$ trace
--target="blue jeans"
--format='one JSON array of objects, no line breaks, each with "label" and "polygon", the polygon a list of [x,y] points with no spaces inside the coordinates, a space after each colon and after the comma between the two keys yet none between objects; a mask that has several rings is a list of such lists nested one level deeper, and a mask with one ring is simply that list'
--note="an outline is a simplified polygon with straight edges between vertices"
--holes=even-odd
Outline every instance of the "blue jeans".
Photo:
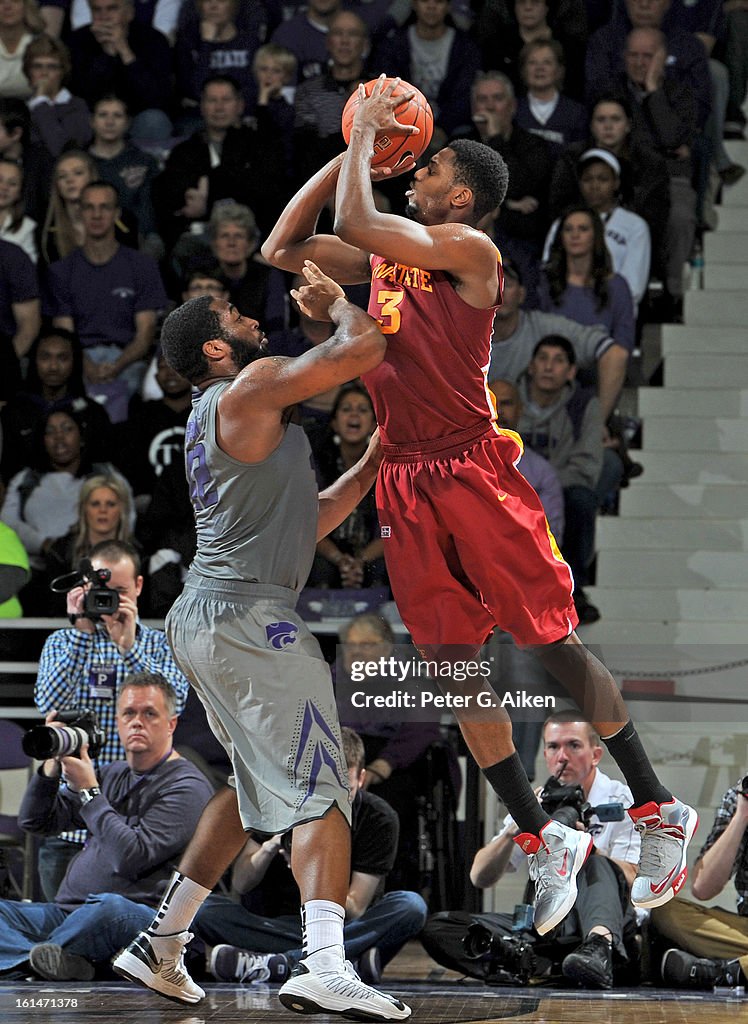
[{"label": "blue jeans", "polygon": [[[301,919],[298,915],[273,918],[264,918],[254,914],[225,896],[213,894],[207,898],[196,917],[193,926],[195,933],[209,945],[226,943],[259,953],[284,953],[292,966],[303,957]],[[379,949],[382,965],[388,963],[409,939],[421,931],[427,916],[427,907],[420,895],[409,891],[399,891],[386,894],[358,919],[345,925],[344,936],[346,956],[355,962],[367,949],[375,946]]]},{"label": "blue jeans", "polygon": [[9,970],[27,961],[30,948],[39,943],[57,943],[67,951],[84,957],[92,962],[107,961],[153,921],[154,909],[134,902],[118,894],[107,893],[88,897],[86,903],[70,912],[53,903],[28,903],[0,900],[0,972]]}]

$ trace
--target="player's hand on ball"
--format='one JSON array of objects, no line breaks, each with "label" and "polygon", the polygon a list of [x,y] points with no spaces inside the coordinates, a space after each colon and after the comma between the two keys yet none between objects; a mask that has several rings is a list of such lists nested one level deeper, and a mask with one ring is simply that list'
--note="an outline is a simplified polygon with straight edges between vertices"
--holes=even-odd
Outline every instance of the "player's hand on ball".
[{"label": "player's hand on ball", "polygon": [[337,299],[345,297],[343,289],[334,281],[326,275],[311,260],[305,260],[302,272],[308,283],[296,289],[292,289],[290,294],[294,298],[305,315],[317,321],[331,321],[330,310]]},{"label": "player's hand on ball", "polygon": [[413,171],[417,165],[416,159],[408,158],[395,168],[384,165],[376,166],[372,166],[371,171],[371,180],[375,183],[388,178],[398,176]]},{"label": "player's hand on ball", "polygon": [[359,104],[354,117],[354,127],[373,127],[377,132],[388,131],[404,135],[412,135],[419,134],[420,130],[417,126],[404,124],[398,121],[395,115],[395,109],[415,96],[415,90],[404,94],[392,95],[400,82],[399,77],[386,81],[386,75],[382,74],[367,98],[365,85],[361,83],[358,87]]}]

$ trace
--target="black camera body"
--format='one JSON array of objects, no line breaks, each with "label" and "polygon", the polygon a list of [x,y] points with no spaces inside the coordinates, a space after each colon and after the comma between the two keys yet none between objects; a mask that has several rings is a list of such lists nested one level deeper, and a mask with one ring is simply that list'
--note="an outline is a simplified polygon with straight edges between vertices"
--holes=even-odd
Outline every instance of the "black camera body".
[{"label": "black camera body", "polygon": [[74,588],[90,584],[84,595],[82,615],[92,621],[99,621],[105,615],[113,615],[118,611],[120,603],[120,594],[106,585],[111,577],[111,571],[105,568],[95,569],[89,559],[82,559],[77,570],[54,579],[49,588],[56,593],[67,593]]},{"label": "black camera body", "polygon": [[581,821],[587,831],[592,818],[597,817],[600,822],[623,821],[625,816],[623,804],[619,802],[591,806],[585,796],[583,788],[578,784],[563,785],[552,775],[546,782],[540,794],[540,802],[543,809],[552,818],[571,828],[575,828],[577,821]]},{"label": "black camera body", "polygon": [[95,758],[101,750],[107,739],[106,733],[101,729],[97,715],[93,710],[86,708],[69,708],[58,711],[56,721],[64,724],[61,728],[45,725],[35,726],[26,733],[22,741],[23,750],[29,756],[38,760],[68,756],[79,756],[83,746],[87,741],[89,757]]},{"label": "black camera body", "polygon": [[492,984],[526,986],[535,971],[536,959],[532,944],[522,933],[507,935],[475,921],[469,927],[462,940],[463,948],[468,959],[485,962],[486,967],[485,982]]},{"label": "black camera body", "polygon": [[113,615],[119,610],[120,597],[118,592],[106,585],[112,574],[109,569],[95,569],[91,568],[91,574],[83,578],[92,585],[85,593],[83,603],[83,611],[86,617],[93,621],[99,621],[103,615]]}]

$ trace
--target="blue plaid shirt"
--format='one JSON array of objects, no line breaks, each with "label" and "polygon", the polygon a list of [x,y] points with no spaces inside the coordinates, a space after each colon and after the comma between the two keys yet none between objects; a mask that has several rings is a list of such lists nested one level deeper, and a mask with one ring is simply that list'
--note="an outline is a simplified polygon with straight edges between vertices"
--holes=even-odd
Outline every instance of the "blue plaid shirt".
[{"label": "blue plaid shirt", "polygon": [[[740,782],[725,793],[720,804],[715,813],[715,817],[711,831],[700,852],[698,859],[702,858],[705,854],[717,841],[727,828],[736,812]],[[737,911],[739,915],[748,916],[748,829],[740,842],[731,873],[734,877],[734,883],[737,894]]]},{"label": "blue plaid shirt", "polygon": [[[49,635],[42,650],[35,689],[35,705],[44,716],[52,709],[79,708],[84,707],[95,711],[107,739],[95,761],[99,766],[126,758],[117,730],[116,711],[117,691],[129,674],[140,672],[160,673],[171,683],[177,694],[177,714],[182,713],[190,684],[176,666],[164,632],[137,623],[135,644],[125,654],[121,653],[102,624],[98,624],[93,634],[72,628],[57,630]],[[86,841],[85,829],[62,833],[61,838],[80,843]]]}]

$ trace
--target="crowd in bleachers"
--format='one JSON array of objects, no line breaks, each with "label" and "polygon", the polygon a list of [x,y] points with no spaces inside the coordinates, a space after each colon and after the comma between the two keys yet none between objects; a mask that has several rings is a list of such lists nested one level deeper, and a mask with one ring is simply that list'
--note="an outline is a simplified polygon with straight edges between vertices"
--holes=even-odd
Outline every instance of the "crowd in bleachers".
[{"label": "crowd in bleachers", "polygon": [[[199,293],[226,297],[267,331],[271,354],[296,356],[328,337],[329,327],[301,316],[288,297],[291,279],[262,260],[260,246],[292,192],[343,146],[340,113],[357,84],[381,73],[399,75],[424,91],[434,111],[435,131],[427,156],[456,137],[476,138],[502,153],[511,173],[507,200],[484,224],[507,260],[507,295],[496,325],[489,379],[519,385],[524,411],[520,429],[563,480],[581,459],[598,474],[586,480],[583,510],[565,484],[566,532],[557,538],[573,562],[579,586],[592,580],[595,514],[616,509],[617,490],[640,468],[627,457],[614,413],[645,322],[680,319],[687,264],[704,231],[714,226],[713,202],[745,171],[726,154],[722,137],[742,137],[748,58],[748,14],[741,4],[711,0],[464,0],[310,0],[306,5],[289,0],[5,0],[0,7],[0,282],[1,520],[16,531],[29,554],[31,579],[20,596],[25,615],[61,615],[65,601],[48,586],[101,539],[134,539],[147,565],[146,614],[163,615],[178,592],[195,543],[180,454],[191,389],[157,355],[159,325],[170,308]],[[375,424],[366,390],[359,385],[310,399],[298,412],[313,444],[320,482],[326,485],[355,459]],[[353,588],[386,584],[373,505],[365,505],[319,546],[310,586]],[[566,339],[573,357],[558,387],[548,389],[529,369],[539,342],[548,336]],[[403,179],[382,183],[376,198],[381,207],[403,213]],[[569,443],[536,423],[558,404]],[[601,429],[580,430],[581,407],[601,421]],[[599,614],[581,594],[583,622]],[[350,294],[365,305],[367,288]]]}]

